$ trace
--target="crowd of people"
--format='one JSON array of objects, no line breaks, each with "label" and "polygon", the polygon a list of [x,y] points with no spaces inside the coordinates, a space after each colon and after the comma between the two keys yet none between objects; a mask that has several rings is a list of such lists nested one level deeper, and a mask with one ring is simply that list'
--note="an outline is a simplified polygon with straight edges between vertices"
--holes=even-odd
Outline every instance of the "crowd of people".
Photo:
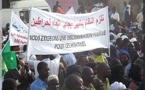
[{"label": "crowd of people", "polygon": [[[131,6],[124,2],[123,13],[124,14],[120,15],[114,6],[111,11],[110,9],[108,14],[110,23],[109,22],[110,28],[110,49],[99,48],[97,49],[82,52],[62,54],[42,55],[31,55],[29,59],[31,59],[26,61],[27,44],[23,46],[22,53],[19,46],[11,46],[11,51],[16,52],[17,56],[17,69],[10,69],[5,73],[4,78],[2,85],[2,90],[145,90],[145,66],[142,42],[143,42],[143,24],[142,26],[143,18],[143,9],[139,14],[134,17]],[[101,0],[98,0],[99,2],[93,6],[89,2],[86,7],[80,6],[77,13],[88,13],[96,11],[104,7],[106,3],[102,3]],[[3,47],[8,40],[9,36],[9,25],[8,23],[4,29],[3,27],[3,34],[2,38],[3,42]],[[56,12],[64,14],[64,13],[61,8],[58,1],[53,9],[55,13]],[[98,42],[93,42],[96,43]]]}]

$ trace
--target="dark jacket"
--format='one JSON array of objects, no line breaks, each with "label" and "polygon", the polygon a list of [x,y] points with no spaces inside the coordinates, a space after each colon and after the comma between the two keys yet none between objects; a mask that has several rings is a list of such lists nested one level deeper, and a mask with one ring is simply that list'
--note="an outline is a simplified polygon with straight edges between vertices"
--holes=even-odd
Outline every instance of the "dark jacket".
[{"label": "dark jacket", "polygon": [[18,71],[19,70],[14,69],[12,70],[8,70],[8,72],[4,75],[4,79],[9,78],[11,78],[19,81],[20,83],[20,85],[18,85],[17,90],[29,90],[29,87],[31,83],[35,80],[34,75],[33,73],[29,74],[31,73],[27,73],[27,77],[26,78],[21,76]]}]

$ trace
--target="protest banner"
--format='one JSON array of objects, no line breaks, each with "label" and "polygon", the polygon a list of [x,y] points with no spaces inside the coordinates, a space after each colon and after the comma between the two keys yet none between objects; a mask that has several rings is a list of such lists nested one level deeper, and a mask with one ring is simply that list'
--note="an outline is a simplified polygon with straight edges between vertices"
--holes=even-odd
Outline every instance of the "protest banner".
[{"label": "protest banner", "polygon": [[28,37],[28,28],[20,18],[12,11],[11,15],[10,30],[10,35],[9,33],[10,37],[9,40],[10,38],[10,46],[23,45],[27,45]]},{"label": "protest banner", "polygon": [[109,28],[108,11],[108,7],[104,7],[106,8],[101,9],[96,12],[89,13],[85,14],[65,14],[65,15],[57,13],[53,13],[40,10],[36,8],[31,8],[30,15],[30,23],[28,43],[28,55],[33,54],[62,54],[67,53],[78,52],[95,49],[98,48],[109,48]]},{"label": "protest banner", "polygon": [[66,14],[75,14],[74,8],[72,6],[67,12]]}]

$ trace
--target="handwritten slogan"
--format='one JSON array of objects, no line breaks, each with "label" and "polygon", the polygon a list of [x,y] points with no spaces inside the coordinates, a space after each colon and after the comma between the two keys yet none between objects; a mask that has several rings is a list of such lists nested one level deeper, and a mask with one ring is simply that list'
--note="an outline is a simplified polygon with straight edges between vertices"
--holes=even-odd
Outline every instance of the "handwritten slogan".
[{"label": "handwritten slogan", "polygon": [[[75,29],[81,27],[86,27],[88,25],[92,24],[96,24],[97,25],[102,23],[103,21],[104,23],[104,15],[103,14],[101,15],[97,18],[92,17],[88,17],[85,21],[80,20],[82,19],[76,21],[70,22],[71,21],[67,21],[63,23],[61,23],[59,19],[55,20],[51,18],[48,18],[48,20],[44,21],[45,20],[41,17],[33,18],[31,24],[32,27],[39,26],[43,27],[47,27],[51,26],[59,28],[57,27],[63,27],[63,29],[67,29],[65,28],[71,29]],[[74,23],[77,22],[79,23]]]},{"label": "handwritten slogan", "polygon": [[28,28],[16,14],[12,11],[11,17],[10,30],[10,46],[23,45],[27,45],[28,37]]},{"label": "handwritten slogan", "polygon": [[[37,17],[32,19],[31,26],[33,27],[37,26],[46,27],[50,27],[48,26],[52,27],[50,26],[54,27],[58,27],[56,28],[61,27],[63,27],[63,29],[67,29],[65,28],[70,29],[75,29],[80,27],[84,28],[88,25],[92,24],[96,24],[97,25],[102,23],[103,21],[104,23],[104,15],[103,14],[101,15],[97,18],[92,17],[88,17],[85,21],[80,20],[82,19],[74,21],[73,22],[67,21],[63,23],[61,23],[59,19],[55,20],[51,18],[50,18],[46,21],[41,17]],[[76,23],[77,22],[79,23]]]},{"label": "handwritten slogan", "polygon": [[31,9],[31,14],[29,38],[29,44],[28,42],[29,47],[28,49],[30,54],[54,54],[58,53],[63,54],[61,53],[77,52],[95,49],[96,48],[101,48],[99,47],[108,48],[109,46],[109,30],[108,25],[109,27],[108,16],[108,7],[106,7],[96,12],[85,14],[74,14],[66,15],[54,13],[47,12],[34,8]]}]

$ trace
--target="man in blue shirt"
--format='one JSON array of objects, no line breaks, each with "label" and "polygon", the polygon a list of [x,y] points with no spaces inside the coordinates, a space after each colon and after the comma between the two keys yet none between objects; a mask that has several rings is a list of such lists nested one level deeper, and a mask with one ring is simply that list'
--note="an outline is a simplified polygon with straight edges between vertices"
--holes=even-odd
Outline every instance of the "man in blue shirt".
[{"label": "man in blue shirt", "polygon": [[124,2],[124,6],[122,14],[122,21],[126,20],[125,19],[125,12],[127,8],[126,5],[127,7],[127,2]]},{"label": "man in blue shirt", "polygon": [[49,76],[49,70],[50,70],[47,64],[48,63],[42,62],[40,62],[37,67],[37,72],[38,70],[39,75],[33,83],[31,84],[30,89],[31,90],[46,90],[47,89],[47,85],[46,81],[48,76]]}]

